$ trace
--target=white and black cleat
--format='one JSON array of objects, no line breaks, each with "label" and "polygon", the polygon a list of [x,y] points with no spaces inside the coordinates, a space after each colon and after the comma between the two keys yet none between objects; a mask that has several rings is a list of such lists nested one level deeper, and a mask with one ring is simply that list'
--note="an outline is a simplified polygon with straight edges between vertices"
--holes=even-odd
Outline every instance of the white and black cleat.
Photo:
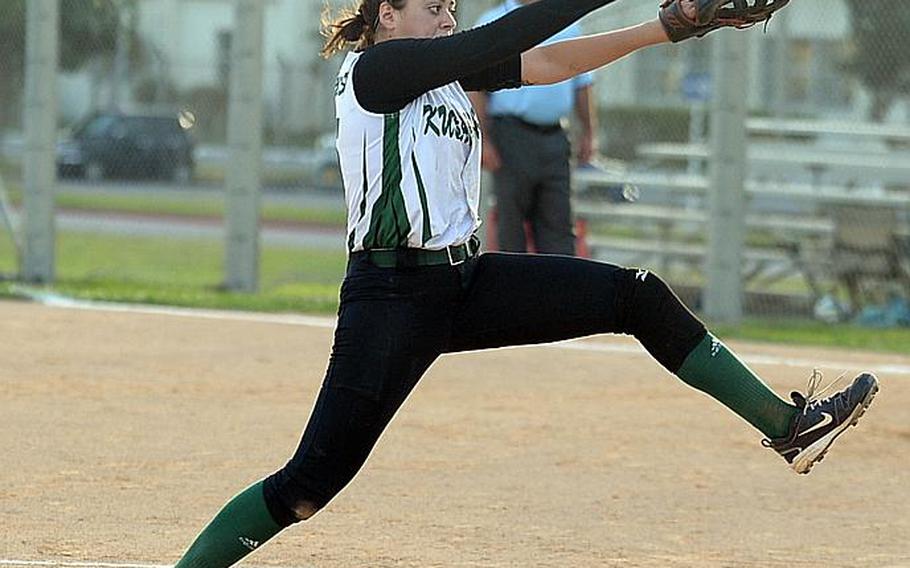
[{"label": "white and black cleat", "polygon": [[791,466],[796,473],[807,474],[815,463],[821,461],[834,441],[850,427],[855,425],[871,403],[879,388],[878,379],[871,373],[863,373],[856,377],[850,386],[825,399],[817,399],[819,395],[832,386],[815,393],[822,376],[816,371],[810,379],[806,396],[794,391],[791,395],[793,401],[801,410],[794,420],[788,436],[776,439],[764,439],[762,444],[777,451]]}]

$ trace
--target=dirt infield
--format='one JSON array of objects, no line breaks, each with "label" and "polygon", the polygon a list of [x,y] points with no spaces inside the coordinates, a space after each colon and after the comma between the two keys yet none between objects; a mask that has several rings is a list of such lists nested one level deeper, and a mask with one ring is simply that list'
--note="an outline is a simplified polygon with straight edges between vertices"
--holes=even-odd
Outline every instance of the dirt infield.
[{"label": "dirt infield", "polygon": [[[677,380],[624,339],[597,336],[572,349],[557,346],[501,350],[445,357],[434,365],[385,434],[359,477],[314,520],[291,528],[247,560],[254,565],[334,567],[597,566],[709,567],[772,566],[910,566],[910,373],[881,374],[882,391],[857,429],[849,431],[810,476],[794,476],[745,423]],[[0,301],[0,398],[2,411],[0,487],[0,565],[15,561],[171,564],[230,495],[279,467],[293,450],[321,380],[331,339],[331,327],[55,308]],[[745,356],[769,356],[754,367],[782,392],[803,387],[809,370],[786,364],[789,359],[847,362],[855,367],[890,365],[905,370],[910,358],[838,351],[732,344]]]}]

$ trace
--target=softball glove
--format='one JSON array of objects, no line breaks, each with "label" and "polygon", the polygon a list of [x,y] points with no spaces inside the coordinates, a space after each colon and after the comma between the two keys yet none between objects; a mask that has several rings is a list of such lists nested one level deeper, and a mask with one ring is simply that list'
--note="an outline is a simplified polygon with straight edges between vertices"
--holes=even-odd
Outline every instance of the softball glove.
[{"label": "softball glove", "polygon": [[[701,37],[714,30],[722,27],[747,28],[759,23],[769,21],[774,13],[788,4],[790,0],[664,0],[660,6],[659,18],[671,42],[679,42],[692,37]],[[687,1],[693,4],[694,17],[687,16],[680,5]]]}]

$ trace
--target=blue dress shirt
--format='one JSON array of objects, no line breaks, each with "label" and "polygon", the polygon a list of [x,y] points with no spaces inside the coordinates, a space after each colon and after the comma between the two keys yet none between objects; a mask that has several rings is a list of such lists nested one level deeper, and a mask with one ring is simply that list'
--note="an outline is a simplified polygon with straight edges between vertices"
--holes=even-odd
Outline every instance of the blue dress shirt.
[{"label": "blue dress shirt", "polygon": [[[573,108],[576,90],[591,85],[593,81],[591,73],[585,73],[562,82],[551,85],[526,86],[516,89],[503,90],[490,93],[487,108],[487,114],[492,117],[508,115],[515,116],[527,122],[542,125],[552,125],[569,115]],[[522,5],[516,0],[505,0],[505,2],[487,11],[477,20],[476,27],[495,20]],[[545,41],[541,45],[578,37],[583,34],[579,23],[574,23],[568,27]]]}]

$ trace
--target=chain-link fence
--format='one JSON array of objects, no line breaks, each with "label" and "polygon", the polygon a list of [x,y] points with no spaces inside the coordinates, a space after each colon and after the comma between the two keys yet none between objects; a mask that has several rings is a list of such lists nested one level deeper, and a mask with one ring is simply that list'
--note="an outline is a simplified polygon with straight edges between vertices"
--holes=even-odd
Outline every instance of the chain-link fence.
[{"label": "chain-link fence", "polygon": [[0,59],[0,274],[13,274],[17,268],[16,248],[13,241],[15,233],[11,195],[21,185],[21,166],[14,156],[21,153],[21,142],[6,134],[11,131],[21,132],[21,103],[23,86],[24,60],[23,50],[25,34],[23,3],[0,3],[0,51],[6,55]]},{"label": "chain-link fence", "polygon": [[[745,313],[836,319],[908,294],[908,200],[910,180],[910,7],[900,0],[800,0],[776,15],[767,28],[748,31],[747,77],[746,243],[741,267]],[[235,3],[186,0],[60,0],[60,57],[57,85],[60,133],[55,158],[59,176],[56,189],[57,275],[59,281],[149,282],[160,286],[202,282],[215,287],[222,281],[224,186],[231,156],[228,132]],[[712,84],[718,78],[710,38],[654,48],[633,55],[595,74],[603,171],[576,179],[576,208],[587,254],[596,258],[657,269],[696,307],[701,306],[709,252]],[[261,217],[263,288],[285,290],[313,283],[326,286],[330,298],[343,267],[343,206],[332,139],[334,124],[330,86],[339,61],[318,59],[320,1],[276,0],[265,5],[262,58],[263,156]],[[17,269],[11,230],[21,213],[23,185],[26,0],[0,1],[0,177],[6,204],[0,250],[0,273],[13,274]],[[605,31],[654,17],[657,8],[649,3],[617,2],[592,14],[582,24],[588,32]],[[468,28],[493,1],[459,5],[460,25]],[[303,262],[312,253],[330,270],[314,270]]]},{"label": "chain-link fence", "polygon": [[[910,187],[910,6],[897,0],[803,0],[778,13],[766,28],[745,32],[749,44],[746,131],[747,135],[745,241],[742,258],[743,308],[746,314],[844,319],[857,316],[870,323],[885,324],[908,319],[907,300],[910,296],[908,217]],[[641,264],[662,272],[693,305],[702,306],[709,250],[712,87],[717,68],[711,54],[717,38],[710,36],[704,40],[645,50],[598,73],[601,125],[606,174],[600,184],[589,177],[579,182],[576,207],[593,256],[616,262]],[[590,31],[620,27],[651,17],[654,6],[617,3],[590,16],[587,23]]]},{"label": "chain-link fence", "polygon": [[[188,132],[204,164],[220,158],[219,148],[227,143],[227,109],[234,11],[232,2],[113,0],[61,0],[61,43],[58,85],[59,117],[62,136],[78,134],[91,118],[100,114],[159,115],[177,120],[182,110],[192,115],[191,124],[180,124]],[[331,65],[318,65],[317,3],[280,2],[271,4],[266,11],[267,44],[264,52],[265,118],[264,137],[267,144],[307,147],[332,128],[330,92],[320,88],[323,79],[332,76]],[[4,76],[0,93],[3,104],[0,125],[5,135],[4,157],[15,160],[23,135],[21,103],[24,86],[25,0],[11,0],[0,5],[5,59],[0,63]],[[156,173],[137,170],[135,178]],[[127,146],[122,140],[114,145]],[[126,154],[137,153],[124,148]]]},{"label": "chain-link fence", "polygon": [[[96,296],[155,300],[219,288],[224,280],[226,180],[232,157],[227,132],[236,8],[235,2],[119,0],[59,0],[59,58],[56,88],[59,130],[55,158],[55,279],[58,289]],[[330,91],[332,65],[318,64],[318,3],[280,2],[264,7],[264,39],[262,53],[263,168],[262,173],[260,288],[293,308],[298,287],[324,292],[321,302],[333,304],[344,264],[343,205],[333,148],[323,136],[334,128]],[[13,277],[20,272],[15,241],[25,232],[24,169],[27,141],[25,113],[27,15],[39,3],[14,0],[0,3],[0,40],[5,56],[0,62],[0,174],[3,186],[3,231],[0,235],[0,273]]]}]

